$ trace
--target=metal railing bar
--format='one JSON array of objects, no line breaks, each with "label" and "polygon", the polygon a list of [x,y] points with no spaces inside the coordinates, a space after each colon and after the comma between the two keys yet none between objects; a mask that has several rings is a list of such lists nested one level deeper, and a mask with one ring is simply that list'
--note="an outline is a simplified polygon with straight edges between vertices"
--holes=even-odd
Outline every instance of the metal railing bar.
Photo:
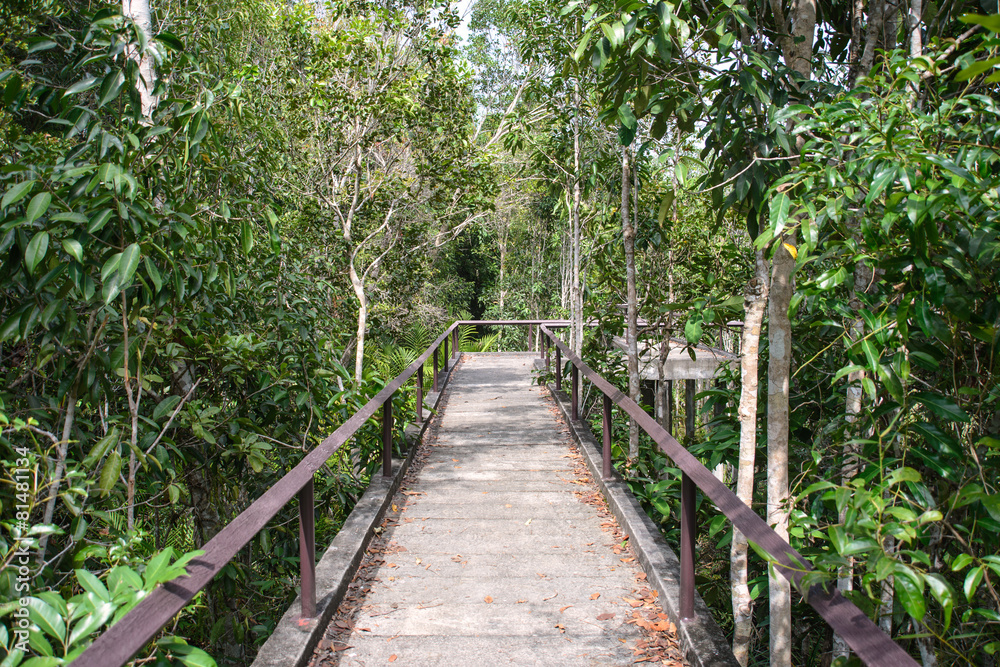
[{"label": "metal railing bar", "polygon": [[417,359],[350,418],[303,458],[299,463],[203,546],[204,555],[190,561],[187,566],[188,575],[160,585],[118,622],[98,637],[73,663],[74,667],[107,667],[124,665],[156,635],[236,554],[239,550],[252,540],[282,508],[312,480],[314,473],[378,411],[383,405],[426,361],[459,324],[455,322]]},{"label": "metal railing bar", "polygon": [[[575,373],[577,369],[650,436],[662,450],[745,536],[773,558],[775,569],[802,590],[801,580],[806,573],[813,569],[806,559],[776,533],[762,518],[746,505],[722,482],[684,448],[643,409],[592,369],[542,324],[542,331],[571,362]],[[918,667],[918,663],[876,625],[859,609],[832,587],[828,591],[817,584],[809,588],[805,599],[847,643],[860,659],[868,664],[889,667]]]}]

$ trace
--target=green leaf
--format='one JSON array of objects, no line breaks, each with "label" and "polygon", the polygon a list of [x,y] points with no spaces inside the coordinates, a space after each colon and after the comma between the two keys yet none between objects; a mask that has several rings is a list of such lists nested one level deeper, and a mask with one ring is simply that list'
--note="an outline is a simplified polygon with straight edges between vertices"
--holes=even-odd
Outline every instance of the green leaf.
[{"label": "green leaf", "polygon": [[968,601],[971,603],[978,587],[982,580],[985,570],[984,566],[980,565],[968,571],[963,586],[963,590]]},{"label": "green leaf", "polygon": [[64,93],[64,97],[81,93],[91,89],[97,85],[100,79],[92,76],[88,76],[69,87]]},{"label": "green leaf", "polygon": [[921,576],[905,564],[897,562],[894,567],[896,575],[895,582],[896,594],[907,613],[918,621],[922,620],[926,613],[926,603],[924,599],[924,584]]},{"label": "green leaf", "polygon": [[162,277],[156,265],[152,260],[150,256],[146,255],[143,260],[147,274],[154,284],[156,294],[162,289]]},{"label": "green leaf", "polygon": [[874,345],[870,339],[861,340],[861,346],[867,362],[869,370],[876,374],[879,367],[879,360],[880,356]]},{"label": "green leaf", "polygon": [[29,619],[40,627],[44,633],[59,640],[61,642],[65,641],[66,631],[66,622],[56,609],[38,598],[31,597],[28,601],[28,605]]},{"label": "green leaf", "polygon": [[34,274],[35,269],[47,254],[49,241],[49,233],[42,231],[35,234],[29,243],[26,250],[25,259],[29,275]]},{"label": "green leaf", "polygon": [[954,605],[954,593],[951,587],[945,579],[941,575],[934,573],[929,573],[925,575],[925,581],[933,596],[942,607],[945,615],[944,620],[944,627],[946,631],[950,625]]},{"label": "green leaf", "polygon": [[158,647],[162,650],[168,652],[183,664],[188,667],[217,667],[217,664],[211,656],[201,649],[191,646],[176,638],[170,637],[166,637],[157,641]]},{"label": "green leaf", "polygon": [[254,239],[251,227],[249,221],[244,219],[241,224],[241,240],[243,252],[248,257],[254,245]]},{"label": "green leaf", "polygon": [[118,270],[120,277],[120,283],[122,287],[129,285],[137,267],[140,259],[140,245],[134,242],[123,251]]},{"label": "green leaf", "polygon": [[176,406],[180,401],[182,397],[175,395],[171,395],[160,401],[154,410],[152,417],[154,421],[158,422],[163,418],[171,413]]},{"label": "green leaf", "polygon": [[66,239],[62,241],[62,248],[72,257],[79,262],[83,264],[83,249],[82,244],[74,239]]},{"label": "green leaf", "polygon": [[0,203],[0,208],[7,208],[21,200],[29,192],[36,182],[35,180],[29,180],[16,184],[6,191]]},{"label": "green leaf", "polygon": [[117,449],[113,449],[108,456],[103,466],[98,483],[98,488],[105,494],[109,493],[116,484],[120,474],[122,466],[122,457]]},{"label": "green leaf", "polygon": [[958,18],[963,23],[980,25],[984,27],[988,30],[995,33],[1000,32],[1000,14],[989,15],[989,16],[977,14],[966,14]]},{"label": "green leaf", "polygon": [[626,103],[617,108],[617,113],[622,125],[629,129],[634,131],[637,126],[637,120],[630,105]]},{"label": "green leaf", "polygon": [[872,183],[867,196],[864,204],[868,205],[886,189],[888,185],[894,181],[896,177],[898,166],[894,163],[883,164],[883,166],[877,170],[872,180]]},{"label": "green leaf", "polygon": [[84,569],[77,569],[76,572],[77,579],[81,587],[97,596],[100,600],[107,601],[111,601],[111,596],[103,582],[90,572]]},{"label": "green leaf", "polygon": [[955,400],[950,397],[938,394],[927,392],[919,392],[912,395],[914,400],[927,408],[932,412],[938,416],[949,421],[967,423],[971,421],[970,416],[959,406]]},{"label": "green leaf", "polygon": [[26,210],[26,223],[30,224],[42,216],[50,206],[52,198],[51,194],[47,192],[41,192],[33,197],[29,203]]},{"label": "green leaf", "polygon": [[101,274],[101,280],[106,281],[110,275],[117,271],[121,261],[122,253],[116,253],[109,258],[102,267]]},{"label": "green leaf", "polygon": [[573,59],[579,63],[585,53],[593,33],[593,29],[589,29],[584,34],[575,51],[574,50]]},{"label": "green leaf", "polygon": [[970,66],[963,69],[956,74],[955,81],[965,81],[971,78],[994,68],[1000,61],[1000,57],[994,57],[986,60],[977,62]]},{"label": "green leaf", "polygon": [[97,464],[104,456],[112,445],[117,443],[119,435],[118,427],[115,427],[107,434],[96,443],[82,463],[86,467],[91,467]]},{"label": "green leaf", "polygon": [[97,106],[99,108],[111,100],[117,97],[121,89],[125,79],[124,75],[119,68],[114,69],[105,76],[102,83]]},{"label": "green leaf", "polygon": [[104,227],[112,215],[113,211],[109,208],[105,208],[92,217],[88,226],[88,233],[95,234]]},{"label": "green leaf", "polygon": [[182,41],[178,37],[171,33],[166,31],[161,31],[153,38],[158,41],[159,41],[173,51],[179,52],[184,50],[184,46]]},{"label": "green leaf", "polygon": [[93,606],[92,610],[81,619],[73,628],[70,637],[70,645],[73,646],[85,639],[94,632],[102,627],[112,616],[116,609],[115,605],[109,601],[102,601]]},{"label": "green leaf", "polygon": [[788,196],[783,193],[778,193],[772,200],[770,204],[770,225],[774,231],[775,236],[780,234],[787,220],[790,204],[790,200]]},{"label": "green leaf", "polygon": [[150,591],[158,584],[165,579],[162,578],[170,571],[169,564],[170,560],[173,555],[173,549],[168,547],[162,551],[151,559],[147,565],[143,576],[144,580],[144,589]]}]

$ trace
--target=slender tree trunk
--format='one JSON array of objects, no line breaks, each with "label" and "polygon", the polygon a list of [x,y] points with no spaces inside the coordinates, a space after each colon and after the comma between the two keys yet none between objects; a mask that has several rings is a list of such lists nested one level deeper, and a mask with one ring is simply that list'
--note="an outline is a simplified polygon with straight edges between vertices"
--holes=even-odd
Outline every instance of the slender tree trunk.
[{"label": "slender tree trunk", "polygon": [[368,302],[363,283],[357,272],[352,258],[349,264],[349,276],[359,305],[358,310],[355,355],[355,386],[360,386],[363,376],[363,368],[368,309]]},{"label": "slender tree trunk", "polygon": [[850,74],[851,86],[859,76],[867,76],[872,70],[876,53],[876,49],[879,45],[885,20],[886,6],[885,0],[870,0],[868,11],[868,25],[865,37],[864,47],[861,54],[857,69]]},{"label": "slender tree trunk", "polygon": [[[136,89],[140,96],[141,112],[145,123],[150,123],[155,109],[159,100],[154,94],[156,78],[153,58],[148,49],[141,53],[137,48],[131,47],[126,52],[127,56],[139,65],[140,78],[136,82]],[[149,0],[122,0],[122,14],[132,20],[138,30],[143,33],[146,43],[149,44],[153,35],[152,22]]]},{"label": "slender tree trunk", "polygon": [[[755,471],[759,374],[759,343],[765,307],[768,299],[769,270],[762,250],[755,252],[755,276],[748,285],[745,296],[745,312],[741,346],[741,393],[738,411],[740,426],[739,464],[736,473],[736,493],[742,502],[752,507]],[[739,663],[745,667],[749,659],[749,646],[752,629],[752,613],[750,592],[748,586],[748,539],[734,526],[731,548],[731,568],[730,572],[734,618],[733,652]]]},{"label": "slender tree trunk", "polygon": [[[638,327],[637,322],[638,316],[635,257],[635,231],[630,210],[631,198],[630,192],[631,172],[630,155],[627,148],[622,150],[621,205],[621,218],[625,259],[626,279],[626,348],[629,396],[637,404],[641,402],[637,340]],[[639,433],[635,420],[629,419],[629,459],[634,461],[638,456]]]},{"label": "slender tree trunk", "polygon": [[581,268],[581,225],[580,220],[581,194],[581,145],[579,113],[582,100],[579,81],[574,81],[574,102],[576,111],[573,120],[573,185],[571,213],[572,256],[571,313],[571,348],[575,354],[582,355],[583,331]]},{"label": "slender tree trunk", "polygon": [[[861,370],[849,373],[847,388],[845,394],[845,418],[850,426],[845,434],[844,461],[841,470],[842,484],[847,485],[858,474],[858,451],[856,445],[852,442],[858,434],[853,427],[861,411],[863,394],[861,384],[866,372]],[[863,306],[859,295],[867,291],[873,275],[873,271],[860,260],[855,266],[853,287],[850,300],[851,310],[857,314]],[[849,557],[848,563],[840,572],[837,583],[838,590],[843,593],[853,590],[854,560]],[[841,657],[847,658],[850,654],[850,649],[844,640],[838,635],[834,633],[832,654],[834,659]],[[853,320],[848,328],[849,340],[852,344],[863,336],[863,320],[859,316]],[[846,508],[839,513],[839,520],[842,525],[846,520]]]},{"label": "slender tree trunk", "polygon": [[[75,419],[75,414],[77,399],[76,383],[74,383],[65,399],[66,411],[61,438],[56,447],[56,462],[43,515],[43,524],[49,524],[53,523],[54,513],[64,472],[70,438]],[[44,562],[49,534],[45,534],[40,537],[39,541],[37,557],[40,564]]]},{"label": "slender tree trunk", "polygon": [[[769,335],[767,454],[767,521],[782,539],[788,540],[789,502],[788,444],[789,438],[789,392],[792,343],[790,321],[788,311],[794,288],[793,275],[795,260],[782,243],[777,249],[773,261],[768,305]],[[770,610],[770,655],[772,667],[791,667],[791,589],[789,581],[780,574],[772,572],[769,578]],[[793,242],[792,238],[784,238],[788,242]]]}]

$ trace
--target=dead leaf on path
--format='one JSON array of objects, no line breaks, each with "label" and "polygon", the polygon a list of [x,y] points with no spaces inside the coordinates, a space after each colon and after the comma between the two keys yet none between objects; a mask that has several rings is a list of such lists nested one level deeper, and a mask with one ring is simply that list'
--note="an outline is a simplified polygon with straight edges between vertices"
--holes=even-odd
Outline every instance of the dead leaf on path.
[{"label": "dead leaf on path", "polygon": [[646,573],[640,572],[635,575],[636,579],[641,580],[645,580],[647,577]]},{"label": "dead leaf on path", "polygon": [[567,609],[573,606],[574,605],[567,605],[560,608],[559,613],[562,613]]},{"label": "dead leaf on path", "polygon": [[398,656],[396,654],[392,654],[388,659],[388,662],[392,662],[396,661]]},{"label": "dead leaf on path", "polygon": [[547,597],[543,598],[543,601],[547,601],[556,597],[557,597],[558,593],[559,592],[557,592]]},{"label": "dead leaf on path", "polygon": [[609,620],[613,618],[614,618],[615,614],[614,612],[608,612],[600,614],[596,617],[597,619],[598,620]]},{"label": "dead leaf on path", "polygon": [[486,597],[485,595],[484,601],[488,604],[489,604],[493,602],[493,598],[491,596],[487,595]]},{"label": "dead leaf on path", "polygon": [[630,604],[634,608],[642,606],[644,603],[640,600],[635,599],[631,598],[623,598],[626,603]]},{"label": "dead leaf on path", "polygon": [[527,602],[527,600],[525,599],[520,599],[515,602],[518,604],[522,604]]},{"label": "dead leaf on path", "polygon": [[599,593],[593,593],[590,597],[591,600],[598,600],[601,594]]}]

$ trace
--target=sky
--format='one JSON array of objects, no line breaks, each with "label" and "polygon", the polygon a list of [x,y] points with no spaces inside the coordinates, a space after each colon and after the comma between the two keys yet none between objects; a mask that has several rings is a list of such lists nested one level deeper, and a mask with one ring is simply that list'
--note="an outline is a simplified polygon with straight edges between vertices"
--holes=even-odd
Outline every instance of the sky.
[{"label": "sky", "polygon": [[477,0],[458,0],[455,4],[457,5],[459,12],[463,19],[461,24],[456,32],[464,41],[468,38],[468,24],[471,12],[471,7]]}]

